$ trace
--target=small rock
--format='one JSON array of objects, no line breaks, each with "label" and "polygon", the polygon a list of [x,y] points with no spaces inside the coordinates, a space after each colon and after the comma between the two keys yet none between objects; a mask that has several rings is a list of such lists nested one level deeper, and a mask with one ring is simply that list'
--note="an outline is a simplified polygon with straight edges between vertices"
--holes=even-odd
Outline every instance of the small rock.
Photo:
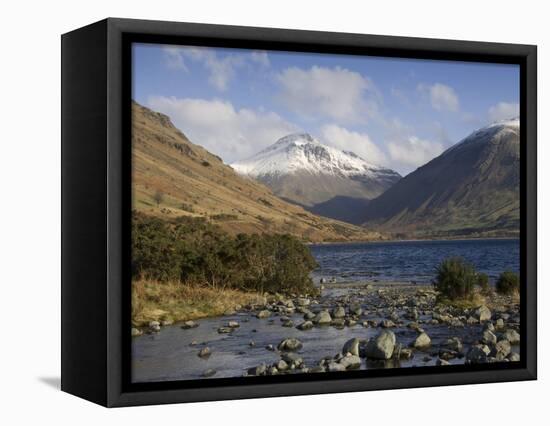
[{"label": "small rock", "polygon": [[275,351],[275,349],[274,345],[270,344],[268,344],[265,348],[270,351]]},{"label": "small rock", "polygon": [[298,366],[303,364],[303,359],[297,354],[293,352],[285,352],[281,354],[281,359],[283,360],[290,366],[295,365],[293,366]]},{"label": "small rock", "polygon": [[187,321],[185,321],[181,326],[182,329],[190,329],[195,328],[199,326],[199,324],[191,320]]},{"label": "small rock", "polygon": [[202,375],[204,377],[211,377],[215,375],[217,373],[215,369],[208,369],[204,371]]},{"label": "small rock", "polygon": [[401,348],[400,352],[399,353],[399,359],[406,360],[408,360],[412,358],[413,356],[413,352],[411,349],[407,348]]},{"label": "small rock", "polygon": [[323,325],[328,325],[331,323],[332,319],[330,315],[327,311],[322,311],[315,315],[315,316],[312,320],[314,324]]},{"label": "small rock", "polygon": [[511,345],[518,345],[520,342],[520,334],[516,331],[512,329],[508,329],[502,334],[501,338],[510,342]]},{"label": "small rock", "polygon": [[154,332],[159,332],[161,328],[160,323],[157,321],[150,321],[148,325],[149,327],[149,331]]},{"label": "small rock", "polygon": [[392,328],[396,326],[394,322],[391,320],[385,319],[379,323],[379,326],[383,328]]},{"label": "small rock", "polygon": [[344,328],[346,323],[345,319],[343,318],[336,318],[331,321],[331,326],[338,328]]},{"label": "small rock", "polygon": [[454,351],[458,352],[462,351],[462,347],[463,347],[461,340],[457,337],[453,337],[449,339],[448,339],[446,343],[447,347]]},{"label": "small rock", "polygon": [[221,327],[217,329],[217,332],[220,334],[227,334],[232,332],[233,330],[232,328],[228,327]]},{"label": "small rock", "polygon": [[250,340],[249,343],[249,347],[255,347],[256,345],[256,343],[252,340]]},{"label": "small rock", "polygon": [[248,369],[248,375],[255,376],[261,376],[266,374],[267,370],[267,368],[266,364],[261,364],[261,365],[254,367]]},{"label": "small rock", "polygon": [[256,315],[256,317],[260,319],[263,319],[267,318],[271,316],[271,312],[268,310],[260,310]]},{"label": "small rock", "polygon": [[327,369],[330,372],[334,372],[345,371],[346,369],[347,368],[343,365],[339,363],[333,361],[328,364]]},{"label": "small rock", "polygon": [[303,331],[312,329],[313,327],[314,326],[312,321],[304,321],[296,327],[298,329]]},{"label": "small rock", "polygon": [[350,313],[356,316],[360,316],[361,315],[363,311],[360,304],[356,303],[352,304],[351,304],[349,308]]},{"label": "small rock", "polygon": [[507,357],[510,354],[511,350],[511,345],[509,341],[505,340],[500,340],[495,346],[494,350],[495,354],[495,356],[499,355],[503,358]]},{"label": "small rock", "polygon": [[278,349],[282,351],[290,351],[288,352],[296,351],[302,348],[303,346],[302,342],[295,338],[289,338],[281,341],[278,346]]},{"label": "small rock", "polygon": [[441,366],[446,366],[451,364],[446,360],[442,359],[439,359],[436,361],[436,365]]},{"label": "small rock", "polygon": [[346,314],[345,310],[342,306],[338,306],[333,309],[332,316],[335,318],[344,318]]},{"label": "small rock", "polygon": [[289,320],[284,321],[282,324],[283,327],[294,327],[294,324],[292,320],[288,319]]},{"label": "small rock", "polygon": [[199,357],[204,358],[208,357],[211,355],[211,351],[209,347],[205,347],[201,349],[198,354]]},{"label": "small rock", "polygon": [[232,328],[236,328],[240,327],[240,324],[236,321],[229,321],[227,325],[227,327]]},{"label": "small rock", "polygon": [[357,338],[353,338],[349,340],[344,344],[342,351],[343,354],[349,353],[356,356],[359,356],[359,350],[360,340]]},{"label": "small rock", "polygon": [[275,366],[279,371],[286,371],[289,367],[286,361],[282,359],[278,361]]},{"label": "small rock", "polygon": [[492,345],[496,344],[497,340],[497,336],[491,331],[489,330],[485,330],[483,333],[482,338],[482,342],[488,345]]},{"label": "small rock", "polygon": [[485,351],[479,346],[481,345],[475,345],[477,346],[472,346],[466,355],[466,362],[472,364],[486,363],[487,361],[487,355]]},{"label": "small rock", "polygon": [[424,332],[417,336],[412,345],[414,348],[419,349],[424,349],[430,346],[431,344],[431,340],[429,336]]},{"label": "small rock", "polygon": [[505,326],[504,320],[502,318],[498,318],[495,324],[495,328],[498,330],[500,330],[504,328]]},{"label": "small rock", "polygon": [[354,369],[359,368],[361,364],[361,360],[359,356],[348,353],[348,354],[341,359],[340,358],[339,364],[344,366],[345,369]]},{"label": "small rock", "polygon": [[516,362],[520,361],[520,357],[519,353],[511,352],[507,357],[508,360],[512,362]]},{"label": "small rock", "polygon": [[136,328],[131,328],[131,336],[134,337],[142,335],[143,333],[140,329]]}]

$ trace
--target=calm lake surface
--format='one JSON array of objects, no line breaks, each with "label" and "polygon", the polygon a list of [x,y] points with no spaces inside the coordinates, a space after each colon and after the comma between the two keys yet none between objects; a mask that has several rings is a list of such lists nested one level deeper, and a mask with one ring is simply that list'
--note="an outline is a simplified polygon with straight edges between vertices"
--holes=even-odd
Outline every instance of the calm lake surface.
[{"label": "calm lake surface", "polygon": [[487,273],[493,283],[502,271],[507,270],[519,272],[520,252],[519,239],[477,239],[471,240],[408,241],[394,242],[356,243],[311,245],[310,250],[320,266],[313,274],[316,282],[321,278],[334,279],[338,281],[377,281],[412,282],[429,284],[434,277],[436,267],[443,259],[453,256],[461,256],[474,265],[479,272]]}]

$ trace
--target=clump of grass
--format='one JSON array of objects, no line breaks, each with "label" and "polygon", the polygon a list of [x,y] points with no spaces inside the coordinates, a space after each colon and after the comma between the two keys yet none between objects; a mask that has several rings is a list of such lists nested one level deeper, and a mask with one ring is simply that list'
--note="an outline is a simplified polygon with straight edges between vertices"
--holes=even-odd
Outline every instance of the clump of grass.
[{"label": "clump of grass", "polygon": [[496,290],[498,294],[505,295],[514,295],[519,293],[519,276],[515,273],[511,271],[506,271],[501,273],[496,283]]},{"label": "clump of grass", "polygon": [[132,281],[132,322],[134,326],[142,326],[153,320],[171,320],[175,322],[221,315],[227,310],[232,309],[237,305],[260,304],[265,303],[264,297],[257,293],[225,288],[213,288],[192,283],[183,283],[175,281],[163,282],[141,279]]},{"label": "clump of grass", "polygon": [[475,297],[475,292],[474,288],[478,280],[478,276],[474,267],[463,259],[458,257],[454,257],[443,260],[436,270],[436,277],[433,284],[440,294],[440,300],[446,299],[450,301],[467,300],[471,301]]},{"label": "clump of grass", "polygon": [[482,295],[488,296],[492,294],[492,289],[489,283],[489,276],[485,273],[479,273],[477,277],[477,285],[479,288]]}]

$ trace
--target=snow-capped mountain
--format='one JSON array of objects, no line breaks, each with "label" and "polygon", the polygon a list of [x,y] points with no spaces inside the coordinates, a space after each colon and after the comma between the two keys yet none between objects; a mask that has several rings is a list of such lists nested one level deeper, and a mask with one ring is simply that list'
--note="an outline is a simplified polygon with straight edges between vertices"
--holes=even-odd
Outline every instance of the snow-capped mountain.
[{"label": "snow-capped mountain", "polygon": [[230,164],[240,174],[256,177],[267,175],[282,175],[297,172],[308,172],[312,174],[327,174],[345,176],[365,175],[384,178],[389,174],[400,176],[392,171],[368,162],[352,152],[339,150],[323,144],[307,133],[288,135],[248,159]]},{"label": "snow-capped mountain", "polygon": [[288,135],[248,159],[230,164],[237,172],[260,181],[268,186],[280,197],[301,205],[314,212],[338,219],[354,222],[351,217],[356,209],[363,207],[368,200],[378,196],[401,178],[397,172],[368,162],[352,152],[339,150],[321,143],[310,135],[301,133]]}]

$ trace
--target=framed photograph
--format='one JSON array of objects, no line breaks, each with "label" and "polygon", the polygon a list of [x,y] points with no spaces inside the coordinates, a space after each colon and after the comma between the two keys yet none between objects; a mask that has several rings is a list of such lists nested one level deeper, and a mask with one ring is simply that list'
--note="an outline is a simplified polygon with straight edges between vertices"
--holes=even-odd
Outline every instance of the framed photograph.
[{"label": "framed photograph", "polygon": [[62,36],[62,389],[105,406],[121,406],[536,379],[536,46],[118,19],[107,19]]}]

